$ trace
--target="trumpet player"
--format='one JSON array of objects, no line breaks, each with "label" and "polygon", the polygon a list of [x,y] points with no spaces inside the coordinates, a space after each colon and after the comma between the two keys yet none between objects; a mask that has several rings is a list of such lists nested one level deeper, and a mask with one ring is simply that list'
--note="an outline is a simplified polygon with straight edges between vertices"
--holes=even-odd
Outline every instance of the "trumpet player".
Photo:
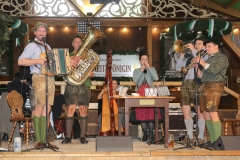
[{"label": "trumpet player", "polygon": [[[88,72],[88,77],[84,83],[83,85],[77,86],[67,83],[64,94],[66,106],[67,106],[67,115],[65,119],[66,129],[66,134],[65,138],[62,142],[62,144],[72,143],[71,142],[71,135],[74,119],[74,117],[73,117],[77,107],[78,107],[79,115],[78,120],[79,118],[81,132],[80,133],[80,143],[85,144],[89,143],[88,142],[85,135],[86,135],[87,127],[87,113],[91,95],[91,91],[90,89],[91,83],[91,79],[94,75],[94,73],[92,72]],[[77,35],[72,39],[73,52],[70,53],[71,59],[70,57],[71,62],[70,62],[72,67],[76,66],[80,59],[78,56],[75,56],[78,50],[82,43],[82,38],[78,35]]]},{"label": "trumpet player", "polygon": [[[212,147],[214,143],[221,135],[221,126],[222,128],[221,122],[218,115],[218,108],[220,103],[220,99],[223,93],[224,87],[224,81],[227,69],[229,65],[229,63],[227,57],[219,51],[220,43],[220,41],[216,39],[211,39],[206,42],[206,50],[209,56],[209,58],[206,62],[201,59],[198,57],[194,58],[195,62],[202,66],[202,69],[199,69],[198,73],[198,77],[201,78],[201,82],[203,83],[199,89],[200,105],[201,109],[200,107],[201,112],[205,111],[204,117],[206,121],[206,125],[210,135],[210,144],[208,144],[208,147]],[[198,65],[194,66],[197,70],[198,66]]]},{"label": "trumpet player", "polygon": [[[196,84],[194,80],[195,79],[195,75],[194,68],[190,68],[185,76],[183,77],[181,93],[181,99],[180,103],[184,117],[185,126],[187,131],[187,135],[189,136],[190,140],[190,144],[192,145],[194,141],[193,138],[193,120],[191,114],[190,115],[191,109],[191,104],[194,104],[196,92],[195,88]],[[176,66],[176,70],[181,72],[181,68],[188,66],[190,64],[193,57],[196,57],[198,51],[205,49],[205,46],[204,39],[200,38],[196,38],[193,43],[195,44],[189,43],[184,46],[192,50],[192,57],[187,56],[186,58],[185,53],[180,53],[180,57],[177,61]],[[199,130],[197,138],[197,142],[202,145],[204,138],[205,121],[202,112],[201,114],[198,106],[198,112],[197,110],[198,117],[198,128]]]}]

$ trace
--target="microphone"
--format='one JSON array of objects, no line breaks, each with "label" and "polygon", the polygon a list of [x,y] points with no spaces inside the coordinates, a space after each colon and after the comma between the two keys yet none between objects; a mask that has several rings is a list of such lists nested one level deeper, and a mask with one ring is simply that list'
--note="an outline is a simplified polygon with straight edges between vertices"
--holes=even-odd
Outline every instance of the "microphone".
[{"label": "microphone", "polygon": [[174,51],[172,52],[171,53],[171,57],[174,57],[174,54],[177,52]]},{"label": "microphone", "polygon": [[[143,73],[147,73],[147,72],[146,68],[145,68],[143,72]],[[144,63],[143,65],[146,67],[146,64]]]},{"label": "microphone", "polygon": [[46,42],[46,37],[42,37],[42,41]]}]

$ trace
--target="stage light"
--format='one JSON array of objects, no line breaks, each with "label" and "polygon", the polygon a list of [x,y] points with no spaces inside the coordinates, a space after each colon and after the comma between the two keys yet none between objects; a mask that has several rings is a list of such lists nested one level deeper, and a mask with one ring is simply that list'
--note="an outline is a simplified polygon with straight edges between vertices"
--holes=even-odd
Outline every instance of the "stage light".
[{"label": "stage light", "polygon": [[91,12],[87,12],[87,17],[92,17],[93,15],[93,13]]}]

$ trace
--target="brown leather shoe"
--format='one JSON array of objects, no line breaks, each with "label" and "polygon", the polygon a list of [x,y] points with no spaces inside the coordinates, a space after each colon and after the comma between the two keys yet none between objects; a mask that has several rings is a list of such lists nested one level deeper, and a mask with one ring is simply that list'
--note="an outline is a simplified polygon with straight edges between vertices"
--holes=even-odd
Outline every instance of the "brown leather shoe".
[{"label": "brown leather shoe", "polygon": [[34,144],[34,148],[37,149],[42,149],[43,147],[42,142],[35,142]]}]

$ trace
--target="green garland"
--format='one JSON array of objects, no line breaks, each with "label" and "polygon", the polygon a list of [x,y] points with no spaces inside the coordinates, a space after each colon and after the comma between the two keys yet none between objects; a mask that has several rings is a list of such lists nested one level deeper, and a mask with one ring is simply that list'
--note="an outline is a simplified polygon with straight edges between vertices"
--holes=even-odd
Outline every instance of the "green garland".
[{"label": "green garland", "polygon": [[[112,55],[135,55],[138,53],[134,50],[113,50]],[[95,52],[99,55],[103,55],[106,54],[106,51],[97,51]]]},{"label": "green garland", "polygon": [[[198,32],[200,31],[208,34],[206,38],[210,39],[212,38],[217,39],[221,39],[223,35],[226,35],[231,33],[232,31],[232,25],[231,23],[224,20],[218,19],[199,19],[195,20],[192,20],[180,23],[170,27],[169,32],[167,35],[173,38],[175,39],[173,40],[179,39],[185,41],[190,41],[194,39],[198,36]],[[213,35],[208,35],[211,34]]]},{"label": "green garland", "polygon": [[[117,80],[120,81],[133,81],[132,77],[127,77],[121,76],[123,77],[112,77],[112,78]],[[105,77],[94,77],[90,79],[93,81],[105,81]],[[64,81],[63,77],[61,76],[55,76],[55,80],[58,81]]]},{"label": "green garland", "polygon": [[[123,77],[112,77],[112,78],[117,80],[120,81],[133,81],[132,78],[133,77],[127,77],[121,76]],[[105,77],[94,77],[93,76],[92,81],[96,80],[94,81],[105,81]]]},{"label": "green garland", "polygon": [[[25,37],[26,33],[27,35],[28,29],[28,25],[23,21],[16,18],[14,18],[13,21],[13,25],[11,26],[12,30],[11,39],[14,40],[17,38],[21,38]],[[19,25],[16,26],[16,22],[17,24],[19,21]],[[16,28],[14,27],[15,25],[16,27]]]},{"label": "green garland", "polygon": [[1,11],[0,12],[0,57],[1,55],[2,54],[4,50],[8,50],[8,43],[10,42],[8,42],[10,39],[11,30],[9,30],[9,28],[13,20],[12,19],[10,16],[6,15]]},{"label": "green garland", "polygon": [[13,42],[9,42],[9,51],[7,52],[8,56],[8,72],[9,76],[13,76],[14,72],[13,63],[14,60],[13,55],[14,51],[13,53],[13,49],[14,45],[13,47]]}]

